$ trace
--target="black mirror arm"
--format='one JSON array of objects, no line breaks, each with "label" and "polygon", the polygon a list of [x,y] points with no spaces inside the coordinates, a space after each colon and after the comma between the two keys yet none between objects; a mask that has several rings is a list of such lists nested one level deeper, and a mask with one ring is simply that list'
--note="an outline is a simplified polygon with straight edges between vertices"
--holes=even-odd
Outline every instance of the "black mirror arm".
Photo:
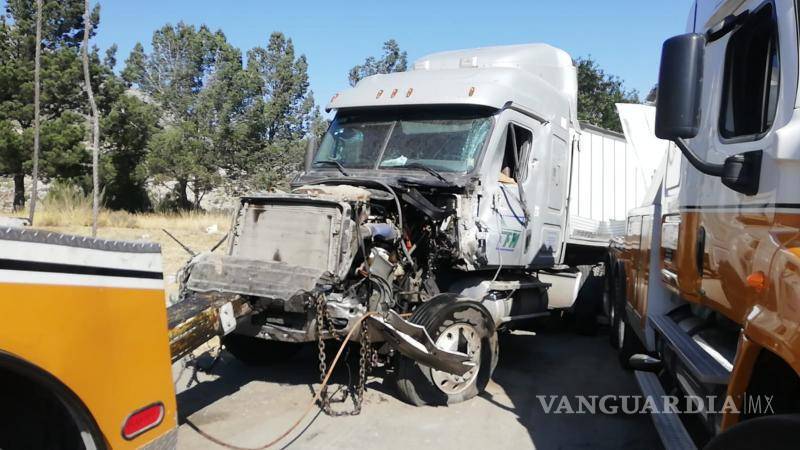
[{"label": "black mirror arm", "polygon": [[727,16],[718,24],[710,29],[706,34],[707,43],[710,43],[720,39],[737,28],[746,21],[750,14],[748,9],[737,16],[731,15]]},{"label": "black mirror arm", "polygon": [[722,177],[724,173],[724,164],[715,164],[706,162],[696,155],[688,146],[684,140],[680,138],[676,138],[673,142],[675,143],[690,163],[700,172],[710,176]]}]

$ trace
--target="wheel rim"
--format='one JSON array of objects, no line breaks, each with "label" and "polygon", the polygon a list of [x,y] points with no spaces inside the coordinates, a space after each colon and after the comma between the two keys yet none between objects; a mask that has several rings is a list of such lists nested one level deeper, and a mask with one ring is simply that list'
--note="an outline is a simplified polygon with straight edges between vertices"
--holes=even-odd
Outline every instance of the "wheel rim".
[{"label": "wheel rim", "polygon": [[617,346],[621,349],[624,341],[625,333],[625,325],[621,317],[617,322],[617,337],[618,343],[617,341]]},{"label": "wheel rim", "polygon": [[461,393],[474,383],[480,370],[481,338],[478,332],[472,325],[465,323],[459,323],[447,327],[437,338],[435,343],[438,348],[453,352],[460,352],[468,355],[474,366],[462,376],[432,369],[432,379],[437,388],[446,394],[451,395]]}]

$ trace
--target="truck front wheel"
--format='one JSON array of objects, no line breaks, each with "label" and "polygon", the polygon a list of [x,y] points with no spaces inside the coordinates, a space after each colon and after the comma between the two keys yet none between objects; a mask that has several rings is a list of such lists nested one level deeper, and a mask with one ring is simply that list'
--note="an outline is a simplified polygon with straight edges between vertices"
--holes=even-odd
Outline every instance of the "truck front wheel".
[{"label": "truck front wheel", "polygon": [[800,414],[787,414],[781,415],[767,416],[746,420],[733,427],[717,436],[708,443],[704,450],[741,450],[757,448],[762,448],[774,450],[796,449],[800,438]]},{"label": "truck front wheel", "polygon": [[431,299],[415,311],[410,321],[426,328],[427,332],[438,347],[445,350],[461,352],[469,355],[475,366],[465,374],[460,376],[432,369],[404,356],[399,356],[397,368],[397,383],[400,394],[408,402],[415,405],[446,405],[458,403],[473,398],[484,390],[496,366],[499,355],[497,337],[492,320],[482,305],[473,301],[459,301],[455,296],[444,294]]}]

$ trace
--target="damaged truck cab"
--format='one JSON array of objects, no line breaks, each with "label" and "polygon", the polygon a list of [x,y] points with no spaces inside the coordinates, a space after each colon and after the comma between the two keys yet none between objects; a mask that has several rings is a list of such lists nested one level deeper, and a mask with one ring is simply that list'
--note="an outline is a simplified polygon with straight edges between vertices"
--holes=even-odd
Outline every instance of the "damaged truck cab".
[{"label": "damaged truck cab", "polygon": [[258,361],[290,354],[298,343],[343,336],[367,313],[373,313],[359,339],[375,351],[375,358],[395,367],[402,396],[413,404],[446,404],[468,399],[484,389],[498,360],[496,330],[547,313],[549,288],[563,306],[571,306],[588,270],[578,271],[580,264],[589,267],[601,261],[614,223],[568,214],[575,157],[581,132],[576,113],[577,73],[569,54],[542,43],[438,53],[417,60],[412,71],[367,77],[355,87],[334,96],[327,108],[337,112],[319,147],[310,146],[305,169],[292,183],[292,193],[271,193],[242,197],[234,217],[226,255],[205,254],[195,258],[183,272],[182,296],[234,303],[227,313],[239,319],[234,326],[223,326],[227,348],[240,359]]}]

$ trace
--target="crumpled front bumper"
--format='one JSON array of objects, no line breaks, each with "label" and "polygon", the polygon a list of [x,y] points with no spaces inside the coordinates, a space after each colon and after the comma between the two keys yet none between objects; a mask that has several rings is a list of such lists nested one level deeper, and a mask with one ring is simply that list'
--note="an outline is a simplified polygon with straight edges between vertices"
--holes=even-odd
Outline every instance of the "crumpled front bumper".
[{"label": "crumpled front bumper", "polygon": [[[227,255],[206,254],[200,256],[193,261],[185,287],[188,291],[205,294],[218,293],[234,296],[250,296],[282,302],[285,312],[307,313],[309,295],[314,295],[327,280],[326,274],[318,270],[295,266],[284,263],[256,260]],[[432,368],[461,376],[475,365],[466,354],[438,349],[424,327],[408,322],[392,310],[382,315],[368,317],[367,322],[371,336],[377,337],[376,341],[384,341],[401,354]],[[268,339],[295,342],[311,341],[316,339],[316,319],[312,317],[303,329],[294,329],[274,324],[250,325],[247,316],[252,313],[250,309],[241,309],[243,316],[239,317],[237,332],[256,335]],[[344,335],[364,312],[360,308],[348,318],[348,327],[339,331]],[[204,301],[205,295],[184,296],[191,301]],[[336,316],[339,308],[329,303],[329,312]],[[215,334],[223,334],[221,327],[217,326]]]}]

